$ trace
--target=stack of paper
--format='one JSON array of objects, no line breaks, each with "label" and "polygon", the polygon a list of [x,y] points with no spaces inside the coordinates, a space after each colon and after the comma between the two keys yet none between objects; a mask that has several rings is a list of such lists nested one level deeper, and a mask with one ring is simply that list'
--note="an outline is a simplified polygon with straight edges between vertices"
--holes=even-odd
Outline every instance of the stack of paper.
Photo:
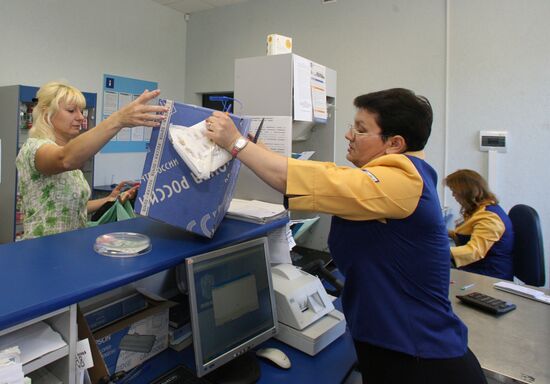
[{"label": "stack of paper", "polygon": [[20,357],[20,351],[18,347],[14,346],[0,351],[0,383],[5,384],[24,384],[24,378],[23,369]]},{"label": "stack of paper", "polygon": [[528,287],[520,285],[505,281],[501,281],[493,284],[495,288],[504,291],[514,294],[522,296],[534,300],[548,304],[550,304],[550,295],[545,295],[545,293],[541,291]]},{"label": "stack of paper", "polygon": [[260,224],[265,223],[285,217],[289,214],[282,204],[276,204],[255,200],[232,199],[226,217]]},{"label": "stack of paper", "polygon": [[55,331],[45,322],[38,322],[0,337],[0,349],[18,346],[21,352],[21,363],[25,364],[48,353],[52,352],[67,345],[59,333]]}]

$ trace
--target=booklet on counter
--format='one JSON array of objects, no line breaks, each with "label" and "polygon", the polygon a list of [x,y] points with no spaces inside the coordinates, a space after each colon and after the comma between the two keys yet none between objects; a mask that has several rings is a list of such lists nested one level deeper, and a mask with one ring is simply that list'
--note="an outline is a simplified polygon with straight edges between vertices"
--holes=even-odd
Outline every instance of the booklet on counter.
[{"label": "booklet on counter", "polygon": [[277,204],[265,202],[257,200],[246,200],[233,198],[227,212],[226,217],[239,220],[262,224],[285,217],[289,214],[282,204]]},{"label": "booklet on counter", "polygon": [[550,304],[550,295],[546,295],[545,292],[536,289],[506,281],[501,281],[493,284],[494,288],[524,297],[547,304]]}]

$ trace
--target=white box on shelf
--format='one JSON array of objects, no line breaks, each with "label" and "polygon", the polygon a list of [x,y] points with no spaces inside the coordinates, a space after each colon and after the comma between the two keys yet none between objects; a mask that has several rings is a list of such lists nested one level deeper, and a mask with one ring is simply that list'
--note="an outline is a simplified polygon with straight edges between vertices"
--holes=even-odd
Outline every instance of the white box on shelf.
[{"label": "white box on shelf", "polygon": [[271,34],[267,36],[267,55],[274,55],[292,53],[292,38],[281,35],[275,34]]}]

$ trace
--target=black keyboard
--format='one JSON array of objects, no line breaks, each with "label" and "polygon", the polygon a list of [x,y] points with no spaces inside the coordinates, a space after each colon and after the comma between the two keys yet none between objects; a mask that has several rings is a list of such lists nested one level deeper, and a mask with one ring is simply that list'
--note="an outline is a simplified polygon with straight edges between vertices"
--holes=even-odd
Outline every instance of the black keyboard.
[{"label": "black keyboard", "polygon": [[484,294],[477,292],[472,292],[465,295],[457,295],[456,297],[460,299],[464,303],[471,306],[489,313],[497,315],[503,314],[511,311],[515,309],[516,305],[512,303],[506,302]]},{"label": "black keyboard", "polygon": [[152,382],[151,384],[213,384],[212,382],[204,378],[198,378],[193,370],[190,369],[185,366],[181,365],[165,374],[161,377]]}]

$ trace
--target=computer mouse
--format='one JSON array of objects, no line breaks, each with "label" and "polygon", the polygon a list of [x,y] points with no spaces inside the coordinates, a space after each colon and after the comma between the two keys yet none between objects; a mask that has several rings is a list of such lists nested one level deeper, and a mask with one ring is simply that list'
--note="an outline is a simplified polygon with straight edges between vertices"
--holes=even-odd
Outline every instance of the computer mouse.
[{"label": "computer mouse", "polygon": [[285,353],[278,349],[274,348],[263,348],[256,351],[256,355],[260,357],[264,358],[270,361],[281,368],[286,369],[290,369],[291,365],[290,359],[287,357]]}]

